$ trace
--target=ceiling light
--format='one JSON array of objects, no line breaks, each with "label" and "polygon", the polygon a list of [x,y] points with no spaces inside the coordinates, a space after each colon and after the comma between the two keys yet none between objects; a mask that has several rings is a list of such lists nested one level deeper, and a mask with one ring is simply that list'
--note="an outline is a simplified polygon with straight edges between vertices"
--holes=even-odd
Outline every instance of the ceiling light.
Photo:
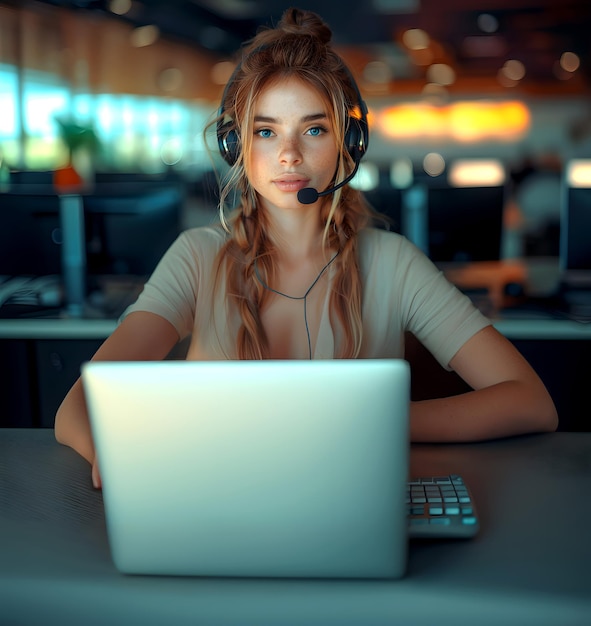
[{"label": "ceiling light", "polygon": [[129,12],[132,6],[131,0],[110,0],[109,5],[109,10],[113,13],[117,15],[124,15]]},{"label": "ceiling light", "polygon": [[523,79],[525,75],[526,71],[524,64],[520,61],[513,59],[506,62],[501,70],[505,76],[511,80],[515,81],[519,81]]},{"label": "ceiling light", "polygon": [[427,78],[430,82],[445,86],[453,84],[455,82],[456,76],[455,72],[451,66],[441,63],[438,63],[431,65],[427,71]]},{"label": "ceiling light", "polygon": [[580,65],[580,59],[578,55],[572,52],[564,52],[560,58],[560,64],[561,68],[568,72],[573,72],[577,71]]},{"label": "ceiling light", "polygon": [[478,16],[477,21],[478,27],[484,32],[489,33],[493,33],[497,31],[499,26],[498,19],[494,16],[488,13],[483,13]]},{"label": "ceiling light", "polygon": [[423,168],[427,174],[433,177],[439,176],[445,169],[445,160],[442,155],[438,153],[433,152],[426,155],[423,160]]},{"label": "ceiling light", "polygon": [[414,28],[416,29],[409,29],[403,33],[402,40],[406,47],[412,50],[420,50],[428,48],[430,41],[429,35],[422,29]]},{"label": "ceiling light", "polygon": [[130,34],[132,46],[140,48],[141,47],[145,47],[151,45],[156,42],[160,34],[159,28],[154,25],[148,25],[136,28]]}]

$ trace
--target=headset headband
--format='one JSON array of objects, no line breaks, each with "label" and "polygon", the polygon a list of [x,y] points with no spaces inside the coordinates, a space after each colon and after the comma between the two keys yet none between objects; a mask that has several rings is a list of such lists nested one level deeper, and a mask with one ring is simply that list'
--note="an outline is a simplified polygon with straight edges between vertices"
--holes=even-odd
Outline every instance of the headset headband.
[{"label": "headset headband", "polygon": [[[343,67],[356,96],[359,116],[349,114],[346,123],[346,128],[344,140],[345,147],[357,166],[367,150],[369,141],[369,134],[367,117],[368,111],[367,106],[362,97],[356,82],[349,68],[343,62]],[[240,147],[240,139],[233,122],[224,122],[226,99],[232,85],[243,64],[244,58],[235,68],[225,87],[220,104],[217,128],[218,147],[223,158],[231,167],[238,161]],[[257,48],[246,57],[247,58],[268,47],[268,44]]]}]

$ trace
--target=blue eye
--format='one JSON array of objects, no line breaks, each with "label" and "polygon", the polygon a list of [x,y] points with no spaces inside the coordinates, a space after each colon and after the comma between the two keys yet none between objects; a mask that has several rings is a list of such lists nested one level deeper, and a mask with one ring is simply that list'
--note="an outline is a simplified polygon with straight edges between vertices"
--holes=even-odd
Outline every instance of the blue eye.
[{"label": "blue eye", "polygon": [[308,133],[313,136],[318,136],[324,132],[325,132],[325,129],[321,127],[313,127],[308,130]]},{"label": "blue eye", "polygon": [[272,137],[273,133],[270,129],[266,129],[264,128],[259,130],[254,133],[260,136],[260,137],[267,138]]}]

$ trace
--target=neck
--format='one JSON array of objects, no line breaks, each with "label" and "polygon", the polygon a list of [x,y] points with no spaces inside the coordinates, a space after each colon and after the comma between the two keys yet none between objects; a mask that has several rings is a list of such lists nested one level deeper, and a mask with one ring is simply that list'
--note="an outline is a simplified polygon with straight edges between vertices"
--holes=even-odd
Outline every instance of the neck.
[{"label": "neck", "polygon": [[268,234],[270,239],[278,252],[279,258],[288,263],[300,263],[307,259],[316,259],[323,250],[323,228],[319,221],[317,207],[312,211],[306,210],[304,205],[303,210],[297,209],[290,211],[267,210],[270,225]]}]

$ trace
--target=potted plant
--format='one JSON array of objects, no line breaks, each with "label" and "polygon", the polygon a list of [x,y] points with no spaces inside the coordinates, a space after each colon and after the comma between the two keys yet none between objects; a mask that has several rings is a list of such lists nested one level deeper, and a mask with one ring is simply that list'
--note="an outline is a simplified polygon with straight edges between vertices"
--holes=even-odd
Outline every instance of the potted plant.
[{"label": "potted plant", "polygon": [[97,135],[91,127],[83,126],[71,120],[63,118],[55,118],[60,131],[60,136],[67,149],[68,157],[66,165],[55,170],[54,175],[54,185],[60,193],[70,193],[79,191],[92,184],[92,167],[85,168],[90,171],[82,172],[84,168],[76,164],[76,160],[86,159],[86,164],[91,164],[100,146]]}]

